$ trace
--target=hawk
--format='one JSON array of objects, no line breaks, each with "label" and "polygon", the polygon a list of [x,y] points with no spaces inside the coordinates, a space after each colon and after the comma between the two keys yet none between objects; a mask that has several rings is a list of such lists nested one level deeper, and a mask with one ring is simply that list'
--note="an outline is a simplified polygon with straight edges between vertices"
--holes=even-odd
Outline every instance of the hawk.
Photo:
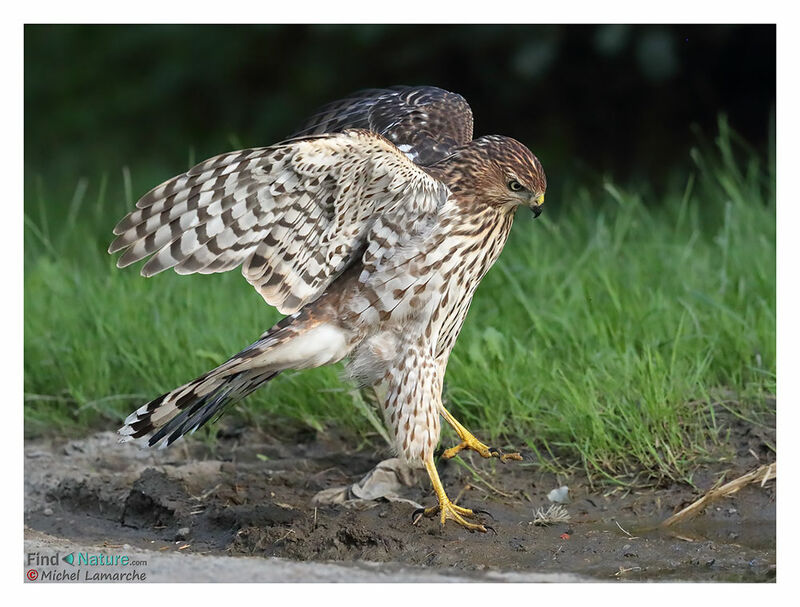
[{"label": "hawk", "polygon": [[540,162],[526,146],[504,135],[473,138],[472,109],[460,95],[428,86],[368,90],[323,107],[299,132],[275,145],[226,153],[203,162],[146,193],[117,225],[109,253],[123,252],[117,263],[120,268],[148,258],[140,273],[148,277],[172,267],[179,274],[222,272],[241,266],[244,277],[268,303],[287,315],[256,341],[214,369],[142,406],[128,417],[120,431],[123,440],[140,439],[150,446],[166,446],[209,421],[226,405],[249,394],[284,370],[314,368],[348,359],[348,372],[363,386],[373,387],[399,455],[411,466],[427,469],[439,504],[414,514],[452,520],[471,531],[487,531],[475,511],[454,504],[446,494],[433,461],[440,434],[440,418],[451,424],[462,442],[442,454],[449,459],[465,448],[503,461],[522,458],[516,453],[505,454],[479,441],[443,407],[442,388],[446,365],[479,282],[501,253],[519,206],[529,207],[539,216],[547,182]]}]

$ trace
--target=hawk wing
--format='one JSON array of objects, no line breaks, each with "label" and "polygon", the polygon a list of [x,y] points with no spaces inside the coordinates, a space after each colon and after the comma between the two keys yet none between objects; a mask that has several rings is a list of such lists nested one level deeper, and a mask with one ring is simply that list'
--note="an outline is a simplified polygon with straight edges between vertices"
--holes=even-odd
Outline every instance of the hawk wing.
[{"label": "hawk wing", "polygon": [[141,273],[147,277],[172,267],[180,274],[222,272],[243,264],[243,274],[268,303],[288,315],[319,296],[373,241],[384,237],[371,229],[378,219],[415,235],[446,200],[450,190],[412,162],[383,136],[363,130],[348,130],[341,133],[290,140],[275,146],[239,151],[217,156],[151,190],[136,203],[138,208],[120,221],[113,231],[117,235],[108,252],[125,251],[116,264],[121,268],[150,256]]},{"label": "hawk wing", "polygon": [[394,143],[416,163],[423,166],[429,166],[449,155],[454,148],[472,141],[473,131],[473,117],[470,107],[462,96],[434,87],[399,87],[365,90],[350,97],[324,105],[294,136],[301,136],[336,132],[350,128],[366,129],[382,135]]}]

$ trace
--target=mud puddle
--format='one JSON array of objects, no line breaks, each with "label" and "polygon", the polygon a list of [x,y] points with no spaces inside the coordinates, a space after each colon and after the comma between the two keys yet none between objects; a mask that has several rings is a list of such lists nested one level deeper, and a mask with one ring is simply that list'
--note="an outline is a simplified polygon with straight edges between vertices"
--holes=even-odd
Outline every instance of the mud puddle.
[{"label": "mud puddle", "polygon": [[[310,506],[313,495],[322,490],[356,481],[390,453],[346,450],[346,441],[308,436],[282,442],[251,430],[208,445],[196,440],[159,452],[118,444],[114,433],[103,433],[77,441],[27,441],[25,449],[25,537],[33,541],[39,536],[76,545],[146,551],[152,554],[175,554],[174,562],[187,566],[169,569],[173,580],[192,579],[192,555],[265,557],[352,566],[353,580],[361,580],[355,569],[379,562],[399,571],[426,572],[392,579],[428,579],[424,575],[439,573],[461,579],[523,581],[524,574],[553,575],[571,574],[598,581],[773,581],[775,577],[775,482],[746,486],[734,496],[713,503],[696,519],[665,531],[657,524],[696,499],[725,473],[728,480],[770,459],[754,436],[740,446],[736,460],[699,472],[695,479],[698,490],[684,485],[633,490],[591,485],[580,475],[557,477],[528,462],[503,465],[467,457],[480,479],[456,462],[439,462],[441,477],[452,498],[460,494],[459,504],[489,510],[495,533],[471,534],[450,523],[442,529],[437,521],[425,519],[412,527],[413,506],[400,502],[373,502],[370,508],[350,509],[340,506]],[[548,492],[565,484],[570,489],[569,520],[542,527],[533,523],[535,509],[549,506]],[[435,501],[423,473],[403,497],[429,506]]]}]

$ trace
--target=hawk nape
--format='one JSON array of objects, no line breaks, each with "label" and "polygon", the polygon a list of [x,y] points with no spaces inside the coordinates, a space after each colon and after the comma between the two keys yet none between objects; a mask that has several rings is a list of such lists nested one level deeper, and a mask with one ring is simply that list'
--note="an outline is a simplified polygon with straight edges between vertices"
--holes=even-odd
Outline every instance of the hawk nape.
[{"label": "hawk nape", "polygon": [[118,261],[119,268],[149,257],[140,272],[147,277],[172,267],[180,274],[223,272],[241,265],[244,276],[271,306],[288,315],[251,345],[211,371],[147,403],[128,417],[120,433],[124,440],[141,439],[149,445],[167,445],[213,418],[226,404],[246,396],[284,370],[313,368],[349,358],[348,371],[361,385],[374,387],[398,452],[411,466],[427,468],[439,503],[423,514],[453,520],[470,530],[487,531],[473,512],[448,500],[432,459],[440,436],[440,415],[453,426],[462,442],[444,453],[447,458],[466,448],[488,458],[521,459],[518,454],[504,454],[480,442],[443,407],[441,392],[447,362],[476,288],[505,245],[517,207],[528,206],[538,215],[547,185],[538,159],[523,144],[504,136],[486,136],[473,140],[472,112],[462,96],[432,87],[398,87],[365,91],[322,108],[301,131],[280,144],[219,155],[149,191],[117,226],[109,252],[125,251]]}]

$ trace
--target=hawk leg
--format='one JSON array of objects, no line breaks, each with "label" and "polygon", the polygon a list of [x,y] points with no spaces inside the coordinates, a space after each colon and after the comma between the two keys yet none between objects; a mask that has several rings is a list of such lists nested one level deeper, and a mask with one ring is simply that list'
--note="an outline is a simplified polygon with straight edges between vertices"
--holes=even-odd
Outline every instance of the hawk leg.
[{"label": "hawk leg", "polygon": [[414,524],[418,523],[422,516],[432,517],[439,513],[442,526],[448,519],[452,520],[472,532],[477,531],[486,532],[488,527],[482,524],[469,522],[465,517],[474,517],[481,513],[488,514],[483,511],[476,511],[458,506],[451,501],[446,494],[431,455],[425,461],[425,466],[430,478],[439,503],[435,506],[415,511],[414,516]]},{"label": "hawk leg", "polygon": [[472,434],[442,406],[441,411],[444,418],[453,428],[461,439],[461,443],[444,451],[442,458],[449,459],[455,457],[461,450],[468,449],[475,451],[485,458],[498,457],[502,463],[509,461],[517,461],[522,460],[522,456],[518,452],[505,454],[499,449],[490,447],[481,442]]}]

